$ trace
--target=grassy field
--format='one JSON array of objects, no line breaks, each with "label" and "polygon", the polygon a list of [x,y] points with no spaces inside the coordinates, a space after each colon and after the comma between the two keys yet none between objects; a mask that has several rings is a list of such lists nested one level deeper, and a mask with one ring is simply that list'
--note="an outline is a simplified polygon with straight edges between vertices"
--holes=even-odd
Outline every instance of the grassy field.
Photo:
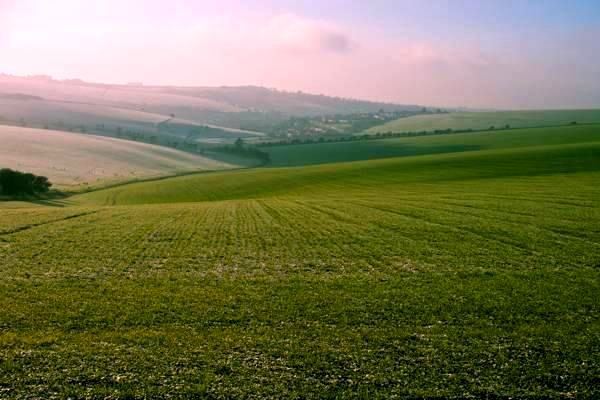
[{"label": "grassy field", "polygon": [[293,168],[272,168],[204,174],[140,183],[80,195],[49,205],[9,203],[0,206],[0,398],[118,398],[168,397],[245,398],[594,398],[599,396],[600,346],[600,140],[572,127],[580,139],[527,143],[485,147],[478,151]]},{"label": "grassy field", "polygon": [[472,129],[476,130],[487,129],[491,127],[500,128],[509,125],[514,128],[546,127],[550,126],[567,125],[572,122],[583,123],[600,123],[600,110],[541,110],[539,111],[505,111],[483,112],[466,112],[426,115],[403,118],[370,129],[367,133],[388,132],[411,132],[430,131],[452,129],[457,130]]},{"label": "grassy field", "polygon": [[271,160],[269,165],[275,167],[292,166],[375,159],[393,157],[422,155],[496,149],[591,142],[600,140],[600,126],[580,126],[492,131],[445,135],[439,135],[356,141],[348,142],[324,143],[266,147],[262,149],[270,154]]},{"label": "grassy field", "polygon": [[52,182],[61,189],[74,189],[136,179],[168,175],[189,171],[229,169],[238,167],[238,165],[163,147],[103,137],[54,131],[5,126],[0,126],[0,166],[21,170],[49,177]]}]

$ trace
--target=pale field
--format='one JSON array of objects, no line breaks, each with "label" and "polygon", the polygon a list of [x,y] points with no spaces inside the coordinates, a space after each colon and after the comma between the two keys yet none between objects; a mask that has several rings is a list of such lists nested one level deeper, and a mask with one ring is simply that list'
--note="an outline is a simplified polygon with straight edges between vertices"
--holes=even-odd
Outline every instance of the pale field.
[{"label": "pale field", "polygon": [[531,111],[506,111],[484,112],[461,112],[445,114],[421,115],[403,118],[369,129],[366,133],[405,132],[429,131],[450,129],[459,130],[467,129],[480,130],[488,129],[492,126],[497,129],[508,126],[512,128],[525,128],[559,126],[567,125],[575,121],[579,124],[600,123],[600,110],[533,110]]},{"label": "pale field", "polygon": [[146,132],[155,132],[158,124],[169,119],[168,116],[146,112],[99,105],[61,101],[31,100],[26,101],[12,99],[0,98],[0,116],[7,120],[15,122],[23,119],[28,126],[35,125],[39,127],[45,125],[60,129],[85,127],[89,131],[95,129],[97,125],[103,124],[109,130],[120,126],[122,129]]},{"label": "pale field", "polygon": [[237,164],[217,160],[164,147],[91,135],[85,135],[56,131],[4,126],[0,126],[0,167],[7,167],[46,176],[58,187],[95,186],[115,182],[163,176],[192,171],[235,169]]},{"label": "pale field", "polygon": [[[176,125],[183,126],[175,136],[187,135],[190,129],[208,127],[221,131],[217,133],[225,139],[234,140],[238,137],[248,137],[261,136],[261,133],[212,125],[178,117],[173,118],[167,113],[144,111],[139,109],[121,108],[115,106],[67,101],[41,100],[25,100],[0,97],[0,120],[11,121],[16,124],[22,120],[29,126],[41,128],[46,126],[55,129],[64,130],[73,129],[78,130],[84,127],[87,132],[98,130],[99,125],[103,127],[102,131],[109,135],[114,135],[117,128],[138,133],[160,134],[159,124],[166,122],[170,125]],[[193,114],[193,108],[187,111]]]}]

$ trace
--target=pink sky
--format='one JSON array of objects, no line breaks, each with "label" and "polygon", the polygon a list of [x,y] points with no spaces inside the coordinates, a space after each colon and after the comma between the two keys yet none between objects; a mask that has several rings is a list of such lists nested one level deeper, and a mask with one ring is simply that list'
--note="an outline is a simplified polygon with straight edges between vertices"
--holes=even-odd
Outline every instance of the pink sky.
[{"label": "pink sky", "polygon": [[[0,0],[0,72],[23,75],[47,74],[60,78],[80,78],[91,81],[114,82],[142,81],[146,83],[182,85],[260,85],[284,89],[407,103],[454,106],[515,108],[524,107],[600,106],[599,88],[596,82],[588,82],[598,68],[597,56],[592,56],[591,65],[557,62],[556,48],[533,47],[503,40],[502,32],[460,32],[459,27],[449,27],[436,36],[412,20],[407,19],[405,32],[392,23],[403,25],[402,12],[391,22],[381,17],[378,24],[349,9],[347,17],[313,15],[316,7],[311,3],[300,9],[265,1],[249,7],[235,1],[218,2],[181,0],[166,1],[154,0],[144,1]],[[564,37],[563,51],[567,51],[571,32]],[[593,36],[600,31],[594,29],[584,37]]]}]

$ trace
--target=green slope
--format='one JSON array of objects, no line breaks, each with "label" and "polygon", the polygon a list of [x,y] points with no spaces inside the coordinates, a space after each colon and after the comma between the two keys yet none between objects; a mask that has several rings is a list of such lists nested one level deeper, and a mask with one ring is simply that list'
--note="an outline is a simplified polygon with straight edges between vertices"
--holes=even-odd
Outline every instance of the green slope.
[{"label": "green slope", "polygon": [[271,159],[270,166],[276,167],[287,166],[294,166],[374,159],[393,157],[458,152],[489,149],[513,148],[520,147],[591,142],[600,140],[600,125],[595,126],[575,126],[548,128],[523,129],[426,136],[330,143],[323,143],[267,147],[262,150],[269,152]]},{"label": "green slope", "polygon": [[[195,175],[160,181],[140,183],[86,194],[72,199],[80,204],[115,205],[205,201],[299,195],[307,192],[321,195],[350,192],[358,190],[369,191],[385,187],[389,190],[401,190],[407,183],[431,184],[446,181],[571,173],[585,171],[596,171],[600,169],[600,140],[597,130],[574,128],[553,129],[545,141],[552,144],[541,146],[541,131],[512,131],[505,140],[499,140],[500,135],[480,135],[472,134],[468,137],[481,148],[490,148],[490,150],[396,158],[348,163],[330,164],[298,168],[264,169]],[[460,138],[447,136],[420,141],[460,143]],[[532,137],[531,132],[540,135]]]},{"label": "green slope", "polygon": [[395,398],[598,398],[600,310],[600,142],[584,134],[580,139],[525,143],[516,138],[505,148],[304,167],[212,173],[128,185],[73,197],[59,207],[0,205],[0,391],[6,398]]},{"label": "green slope", "polygon": [[483,112],[463,112],[444,114],[423,115],[399,119],[371,129],[366,133],[389,132],[411,132],[430,131],[452,129],[456,130],[469,129],[487,129],[493,126],[499,128],[509,125],[513,128],[540,127],[566,125],[572,122],[583,123],[600,123],[600,110],[540,110],[536,111],[505,111]]}]

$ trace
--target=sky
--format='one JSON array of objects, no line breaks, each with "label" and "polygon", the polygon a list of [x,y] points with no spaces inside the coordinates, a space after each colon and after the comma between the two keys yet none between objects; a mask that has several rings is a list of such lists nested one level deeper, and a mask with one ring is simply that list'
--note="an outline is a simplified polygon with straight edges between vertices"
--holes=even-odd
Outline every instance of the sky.
[{"label": "sky", "polygon": [[112,83],[143,82],[147,84],[205,86],[257,85],[287,90],[400,103],[452,107],[489,108],[565,108],[600,107],[600,1],[596,0],[372,0],[366,1],[334,0],[218,0],[0,0],[0,73],[19,75],[47,74],[59,79],[80,78],[88,81]]}]

